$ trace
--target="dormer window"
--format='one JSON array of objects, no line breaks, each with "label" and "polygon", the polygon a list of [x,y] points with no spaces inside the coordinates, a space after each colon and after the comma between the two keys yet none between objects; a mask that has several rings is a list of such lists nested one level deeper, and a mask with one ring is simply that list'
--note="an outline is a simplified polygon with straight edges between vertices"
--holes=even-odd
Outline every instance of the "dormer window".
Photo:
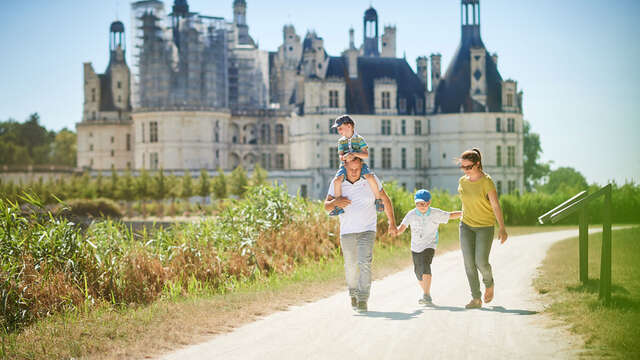
[{"label": "dormer window", "polygon": [[407,107],[407,103],[406,98],[400,98],[399,101],[399,108],[400,112],[406,112]]},{"label": "dormer window", "polygon": [[513,94],[507,94],[506,99],[506,103],[507,103],[506,105],[510,107],[513,106]]},{"label": "dormer window", "polygon": [[121,83],[119,80],[117,83],[117,88],[120,89],[121,87]]},{"label": "dormer window", "polygon": [[390,109],[390,92],[386,91],[384,91],[381,93],[382,101],[381,108],[384,109]]}]

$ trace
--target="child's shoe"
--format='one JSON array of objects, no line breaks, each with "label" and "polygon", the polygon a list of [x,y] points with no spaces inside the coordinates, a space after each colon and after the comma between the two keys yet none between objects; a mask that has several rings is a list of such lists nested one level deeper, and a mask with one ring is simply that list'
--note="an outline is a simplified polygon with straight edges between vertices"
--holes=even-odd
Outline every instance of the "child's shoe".
[{"label": "child's shoe", "polygon": [[433,305],[431,296],[429,295],[431,294],[424,294],[422,298],[420,299],[419,300],[419,304],[426,305]]},{"label": "child's shoe", "polygon": [[336,216],[345,212],[344,211],[342,208],[336,206],[329,214],[329,216]]},{"label": "child's shoe", "polygon": [[376,199],[375,202],[376,211],[379,212],[383,212],[384,210],[384,204],[382,200],[383,199]]}]

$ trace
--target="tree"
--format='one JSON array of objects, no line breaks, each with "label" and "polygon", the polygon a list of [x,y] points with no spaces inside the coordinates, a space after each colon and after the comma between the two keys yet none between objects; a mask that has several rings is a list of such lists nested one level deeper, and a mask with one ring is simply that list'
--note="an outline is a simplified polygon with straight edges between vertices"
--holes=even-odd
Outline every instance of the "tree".
[{"label": "tree", "polygon": [[190,173],[189,170],[185,170],[182,180],[181,193],[181,198],[187,200],[194,195],[193,194],[192,178]]},{"label": "tree", "polygon": [[53,146],[53,152],[51,160],[52,164],[74,167],[76,166],[77,146],[77,137],[75,133],[65,128],[64,128],[55,135]]},{"label": "tree", "polygon": [[118,199],[119,198],[118,189],[119,178],[114,166],[112,164],[111,169],[111,175],[110,180],[111,178],[109,190],[107,197],[114,199]]},{"label": "tree", "polygon": [[523,128],[523,138],[524,142],[523,147],[523,157],[524,179],[526,190],[531,191],[535,185],[539,184],[540,180],[549,174],[550,170],[550,164],[538,162],[542,151],[539,134],[530,131],[530,124],[528,121],[524,121]]},{"label": "tree", "polygon": [[547,182],[539,187],[540,191],[551,194],[558,192],[566,193],[567,192],[576,192],[587,189],[588,184],[584,176],[576,170],[570,167],[561,167],[550,172],[548,178]]},{"label": "tree", "polygon": [[198,185],[198,195],[202,197],[202,203],[205,204],[206,197],[210,195],[211,191],[210,183],[209,178],[208,172],[204,169],[201,169],[199,182]]},{"label": "tree", "polygon": [[228,194],[227,193],[227,186],[226,177],[222,169],[218,168],[218,175],[213,178],[212,187],[212,193],[216,199],[222,199],[227,198]]},{"label": "tree", "polygon": [[229,189],[230,193],[239,197],[243,197],[247,189],[248,185],[248,180],[246,172],[241,165],[234,169],[230,175],[229,184]]},{"label": "tree", "polygon": [[[128,203],[134,200],[135,192],[135,187],[136,185],[135,180],[130,170],[128,169],[125,174],[119,179],[118,192],[118,197]],[[112,172],[112,180],[113,182],[114,176]]]},{"label": "tree", "polygon": [[253,170],[252,176],[250,181],[250,185],[253,186],[266,185],[267,183],[267,179],[268,175],[266,171],[259,165],[261,164],[256,164]]},{"label": "tree", "polygon": [[147,170],[143,168],[140,173],[137,179],[136,184],[136,190],[137,192],[136,197],[141,200],[145,200],[148,199],[151,192],[151,178]]},{"label": "tree", "polygon": [[152,191],[154,199],[159,200],[163,200],[167,195],[167,180],[165,176],[162,168],[155,174],[153,183],[154,181],[153,191]]}]

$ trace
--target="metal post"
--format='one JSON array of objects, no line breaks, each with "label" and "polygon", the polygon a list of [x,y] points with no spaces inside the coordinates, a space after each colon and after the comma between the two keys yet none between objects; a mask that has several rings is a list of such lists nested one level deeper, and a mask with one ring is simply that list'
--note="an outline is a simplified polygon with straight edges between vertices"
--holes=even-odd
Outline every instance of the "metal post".
[{"label": "metal post", "polygon": [[603,223],[602,243],[601,260],[600,286],[599,293],[599,298],[604,301],[605,305],[609,303],[611,298],[611,245],[612,238],[611,229],[611,210],[612,212],[611,203],[611,184],[608,184],[604,194]]},{"label": "metal post", "polygon": [[579,217],[579,272],[580,280],[583,285],[586,285],[588,280],[588,224],[586,218],[586,210],[584,207],[580,210]]}]

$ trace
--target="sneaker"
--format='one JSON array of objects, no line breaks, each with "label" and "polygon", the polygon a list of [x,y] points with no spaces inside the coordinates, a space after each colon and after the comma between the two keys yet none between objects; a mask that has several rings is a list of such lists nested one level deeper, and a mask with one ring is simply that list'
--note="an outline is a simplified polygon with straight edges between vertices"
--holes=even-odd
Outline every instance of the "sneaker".
[{"label": "sneaker", "polygon": [[464,307],[467,309],[474,309],[481,308],[482,306],[482,301],[479,299],[473,299]]},{"label": "sneaker", "polygon": [[432,305],[432,299],[430,295],[431,294],[424,294],[422,298],[419,301],[420,304],[427,305]]},{"label": "sneaker", "polygon": [[376,199],[375,202],[376,211],[379,212],[383,212],[384,210],[384,204],[382,200],[383,199]]},{"label": "sneaker", "polygon": [[357,308],[357,298],[354,296],[352,296],[351,299],[351,305],[354,310],[358,309]]},{"label": "sneaker", "polygon": [[345,212],[344,211],[342,208],[336,206],[329,214],[329,216],[336,216]]},{"label": "sneaker", "polygon": [[358,301],[357,306],[357,311],[361,313],[366,312],[367,312],[367,302],[365,301]]}]

